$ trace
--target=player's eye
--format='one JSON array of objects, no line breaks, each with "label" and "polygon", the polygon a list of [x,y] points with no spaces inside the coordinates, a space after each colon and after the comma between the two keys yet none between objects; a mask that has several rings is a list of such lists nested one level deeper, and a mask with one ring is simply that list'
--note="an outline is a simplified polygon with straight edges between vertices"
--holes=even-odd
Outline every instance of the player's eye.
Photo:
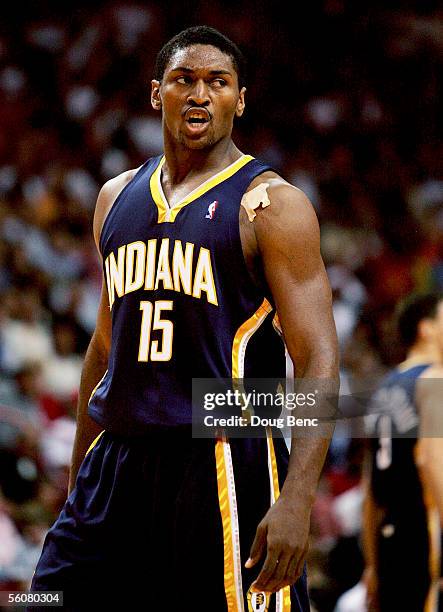
[{"label": "player's eye", "polygon": [[226,85],[227,84],[225,80],[221,78],[216,78],[211,81],[211,84],[216,87],[222,87]]},{"label": "player's eye", "polygon": [[191,78],[188,76],[185,75],[178,77],[176,80],[177,83],[182,84],[188,84],[191,82]]}]

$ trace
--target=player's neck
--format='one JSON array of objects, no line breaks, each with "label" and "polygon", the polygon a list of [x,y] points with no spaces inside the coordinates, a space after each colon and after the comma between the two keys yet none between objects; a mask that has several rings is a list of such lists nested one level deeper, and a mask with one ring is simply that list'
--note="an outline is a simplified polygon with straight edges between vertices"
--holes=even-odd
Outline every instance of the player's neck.
[{"label": "player's neck", "polygon": [[197,149],[190,149],[178,143],[169,143],[166,138],[164,147],[165,157],[165,163],[163,169],[168,181],[171,186],[182,183],[186,179],[196,175],[215,174],[237,160],[242,155],[241,151],[237,148],[231,139],[218,142],[213,148]]},{"label": "player's neck", "polygon": [[428,363],[440,363],[442,359],[441,351],[436,346],[428,344],[422,344],[413,347],[409,350],[407,354],[405,363],[411,364]]}]

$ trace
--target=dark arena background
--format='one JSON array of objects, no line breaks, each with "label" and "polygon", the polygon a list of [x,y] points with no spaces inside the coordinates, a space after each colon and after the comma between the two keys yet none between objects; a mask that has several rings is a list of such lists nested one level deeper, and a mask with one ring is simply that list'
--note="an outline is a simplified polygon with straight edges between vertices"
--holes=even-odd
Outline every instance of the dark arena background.
[{"label": "dark arena background", "polygon": [[[351,377],[375,378],[404,357],[392,325],[395,303],[412,290],[443,289],[443,178],[442,115],[443,11],[436,1],[359,3],[348,0],[328,0],[299,3],[248,1],[143,2],[129,2],[25,2],[2,7],[0,38],[0,590],[27,589],[46,533],[65,502],[75,425],[76,398],[84,353],[94,328],[102,276],[92,235],[92,217],[99,188],[106,180],[162,151],[161,123],[150,104],[150,81],[156,52],[171,35],[191,25],[208,24],[221,30],[239,44],[249,60],[245,115],[237,122],[234,139],[240,149],[263,159],[311,198],[321,223],[323,256],[333,290],[335,318],[340,342],[342,386]],[[361,475],[363,442],[340,427],[332,443],[312,514],[309,583],[313,611],[332,612],[340,595],[358,583],[364,568],[361,539],[362,507]]]}]

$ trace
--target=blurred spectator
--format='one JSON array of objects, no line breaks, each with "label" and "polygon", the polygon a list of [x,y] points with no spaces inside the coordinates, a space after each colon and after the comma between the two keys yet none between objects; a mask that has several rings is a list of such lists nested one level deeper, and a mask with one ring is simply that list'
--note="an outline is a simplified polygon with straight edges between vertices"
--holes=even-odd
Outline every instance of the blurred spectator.
[{"label": "blurred spectator", "polygon": [[69,401],[76,397],[79,385],[82,365],[83,360],[81,356],[77,354],[77,328],[75,324],[68,319],[61,319],[54,321],[53,327],[54,353],[45,360],[42,370],[42,392],[63,403]]},{"label": "blurred spectator", "polygon": [[6,303],[6,315],[2,320],[0,332],[1,354],[1,368],[13,374],[29,363],[41,363],[52,354],[53,348],[52,337],[43,317],[43,309],[38,291],[32,287],[20,289],[16,288],[9,291],[5,297]]}]

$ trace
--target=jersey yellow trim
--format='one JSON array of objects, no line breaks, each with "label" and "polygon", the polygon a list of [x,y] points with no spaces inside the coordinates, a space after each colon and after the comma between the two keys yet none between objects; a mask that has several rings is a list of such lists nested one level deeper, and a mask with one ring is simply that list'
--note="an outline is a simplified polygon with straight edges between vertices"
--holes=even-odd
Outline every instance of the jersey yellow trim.
[{"label": "jersey yellow trim", "polygon": [[164,194],[161,184],[161,169],[165,161],[165,156],[162,157],[157,167],[151,176],[150,183],[151,194],[158,210],[158,223],[169,222],[174,222],[179,212],[187,205],[200,197],[217,185],[231,177],[254,158],[250,155],[244,155],[224,169],[205,181],[198,187],[188,194],[187,196],[172,207],[170,207]]},{"label": "jersey yellow trim", "polygon": [[162,193],[160,177],[161,177],[161,169],[165,161],[164,155],[160,160],[160,161],[157,167],[151,176],[150,181],[150,189],[152,197],[157,207],[158,211],[158,223],[162,223],[166,221],[166,218],[168,213],[169,207],[165,201]]},{"label": "jersey yellow trim", "polygon": [[[277,500],[280,494],[278,475],[278,471],[272,434],[269,429],[267,433],[268,457],[268,464],[270,480],[271,496],[271,506]],[[276,592],[276,603],[275,608],[276,612],[291,612],[291,604],[290,587],[286,586],[283,588]]]},{"label": "jersey yellow trim", "polygon": [[216,440],[215,450],[218,495],[223,531],[224,565],[224,584],[227,606],[227,612],[244,612],[244,604],[242,586],[238,520],[236,502],[236,497],[231,455],[229,442],[225,438]]},{"label": "jersey yellow trim", "polygon": [[89,447],[85,455],[85,457],[87,456],[89,452],[93,449],[105,431],[104,429],[94,440]]},{"label": "jersey yellow trim", "polygon": [[88,401],[88,406],[91,401],[94,395],[99,387],[102,383],[106,376],[108,372],[108,369],[106,369],[106,370],[102,377],[98,382],[92,391]]},{"label": "jersey yellow trim", "polygon": [[281,325],[278,314],[276,312],[272,322],[272,323],[275,330],[279,335],[283,340],[283,333]]},{"label": "jersey yellow trim", "polygon": [[264,321],[267,316],[273,309],[267,299],[265,298],[260,306],[254,314],[239,327],[234,337],[232,349],[232,378],[235,379],[243,378],[244,374],[244,360],[248,341],[251,337]]}]

